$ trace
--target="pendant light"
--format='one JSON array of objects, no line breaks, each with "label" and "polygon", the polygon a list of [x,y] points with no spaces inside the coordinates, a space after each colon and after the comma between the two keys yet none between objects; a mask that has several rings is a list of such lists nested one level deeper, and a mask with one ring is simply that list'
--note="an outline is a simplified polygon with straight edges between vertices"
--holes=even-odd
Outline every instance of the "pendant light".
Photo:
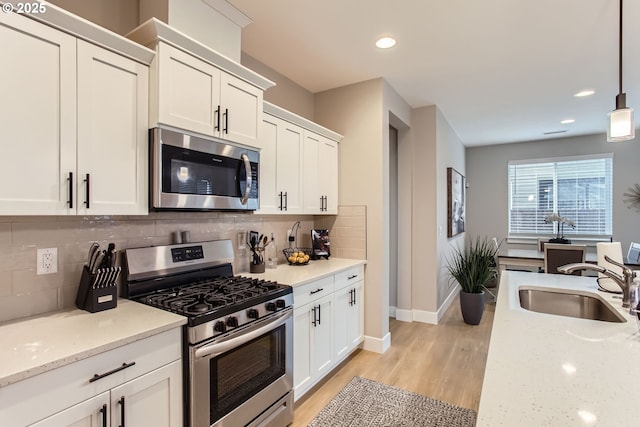
[{"label": "pendant light", "polygon": [[633,109],[626,106],[626,94],[622,92],[622,43],[623,39],[622,35],[623,17],[623,0],[620,0],[619,21],[619,91],[616,97],[616,109],[609,113],[609,125],[607,131],[607,142],[613,142],[624,141],[634,139],[635,135],[633,116]]}]

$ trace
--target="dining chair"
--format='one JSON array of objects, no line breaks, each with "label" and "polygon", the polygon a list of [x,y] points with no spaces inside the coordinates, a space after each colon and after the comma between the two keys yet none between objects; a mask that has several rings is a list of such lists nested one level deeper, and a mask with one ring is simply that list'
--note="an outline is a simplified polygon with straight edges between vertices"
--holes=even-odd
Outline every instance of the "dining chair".
[{"label": "dining chair", "polygon": [[[544,268],[546,273],[551,274],[564,274],[558,272],[557,268],[563,265],[573,263],[585,263],[586,245],[561,244],[545,243],[544,246]],[[581,269],[571,274],[575,275],[581,275]]]},{"label": "dining chair", "polygon": [[544,245],[549,242],[549,239],[547,238],[538,238],[538,249],[541,253],[542,252],[544,251]]}]

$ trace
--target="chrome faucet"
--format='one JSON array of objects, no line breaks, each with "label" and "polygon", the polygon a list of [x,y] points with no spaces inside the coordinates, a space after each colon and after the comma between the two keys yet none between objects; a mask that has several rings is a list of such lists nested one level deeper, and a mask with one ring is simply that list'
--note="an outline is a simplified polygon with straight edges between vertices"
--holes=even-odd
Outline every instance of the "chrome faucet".
[{"label": "chrome faucet", "polygon": [[634,275],[632,270],[624,265],[613,260],[605,254],[604,259],[608,262],[618,267],[622,268],[622,276],[599,265],[586,263],[577,263],[564,265],[557,268],[558,271],[566,274],[570,274],[578,270],[592,270],[601,273],[610,278],[622,289],[623,296],[622,305],[623,308],[629,308],[630,304],[630,288],[633,281]]}]

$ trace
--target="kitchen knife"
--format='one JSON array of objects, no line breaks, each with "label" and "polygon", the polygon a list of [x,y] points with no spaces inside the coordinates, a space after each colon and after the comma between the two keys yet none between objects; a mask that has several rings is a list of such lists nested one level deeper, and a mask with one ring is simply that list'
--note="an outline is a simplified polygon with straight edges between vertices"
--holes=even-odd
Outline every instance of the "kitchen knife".
[{"label": "kitchen knife", "polygon": [[90,268],[93,257],[95,253],[99,248],[99,244],[96,242],[94,242],[90,247],[88,254],[87,263],[87,267]]},{"label": "kitchen knife", "polygon": [[100,266],[104,257],[105,256],[103,252],[98,251],[97,255],[95,258],[91,268],[90,269],[91,273],[94,274],[96,273]]}]

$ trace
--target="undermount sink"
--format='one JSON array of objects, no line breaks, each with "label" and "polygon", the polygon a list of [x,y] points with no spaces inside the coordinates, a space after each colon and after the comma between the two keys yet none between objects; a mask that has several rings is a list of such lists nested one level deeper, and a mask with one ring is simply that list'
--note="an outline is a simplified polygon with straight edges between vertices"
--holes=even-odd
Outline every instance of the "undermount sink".
[{"label": "undermount sink", "polygon": [[570,317],[619,323],[623,323],[627,321],[619,312],[608,303],[596,295],[584,293],[576,291],[561,289],[547,289],[520,287],[519,293],[520,306],[525,309],[536,312]]}]

